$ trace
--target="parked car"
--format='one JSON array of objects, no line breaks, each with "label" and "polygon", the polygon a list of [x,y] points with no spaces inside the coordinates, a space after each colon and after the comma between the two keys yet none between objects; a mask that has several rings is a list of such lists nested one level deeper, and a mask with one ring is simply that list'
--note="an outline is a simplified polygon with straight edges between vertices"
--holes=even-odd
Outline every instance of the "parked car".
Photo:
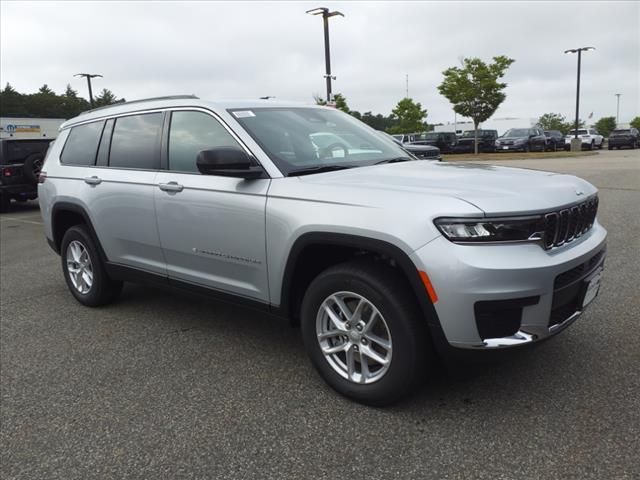
[{"label": "parked car", "polygon": [[617,129],[613,131],[610,135],[608,139],[608,149],[611,150],[614,148],[620,149],[622,147],[627,146],[633,149],[637,148],[640,144],[640,134],[637,128],[633,128],[627,129]]},{"label": "parked car", "polygon": [[37,195],[37,186],[38,178],[46,152],[52,139],[28,139],[9,138],[0,140],[0,211],[5,212],[9,210],[11,200],[24,201],[35,199]]},{"label": "parked car", "polygon": [[420,133],[412,133],[410,134],[395,134],[391,135],[393,138],[404,144],[405,143],[410,143],[414,142],[417,138],[419,138]]},{"label": "parked car", "polygon": [[399,135],[391,135],[381,131],[380,132],[384,137],[389,139],[413,155],[420,159],[442,161],[441,151],[436,147],[429,145],[410,143],[403,144],[397,137]]},{"label": "parked car", "polygon": [[560,131],[556,130],[551,130],[547,131],[544,131],[545,136],[547,137],[546,150],[554,152],[560,149],[564,149],[565,139],[564,135]]},{"label": "parked car", "polygon": [[[124,281],[158,283],[233,301],[299,322],[310,360],[323,378],[338,392],[368,404],[383,405],[399,399],[420,383],[427,369],[434,367],[434,354],[522,347],[551,337],[574,323],[596,296],[601,282],[607,233],[597,220],[597,188],[574,176],[493,166],[417,161],[404,150],[348,114],[332,108],[291,103],[250,101],[210,102],[188,96],[123,103],[91,111],[63,123],[59,137],[48,152],[38,188],[45,235],[50,246],[62,256],[61,269],[68,288],[78,302],[91,308],[115,301]],[[364,148],[338,157],[314,147],[313,136],[334,134]]]},{"label": "parked car", "polygon": [[[498,133],[497,130],[478,130],[478,152],[496,152],[496,141],[498,137]],[[470,130],[464,132],[458,141],[455,150],[460,153],[471,153],[475,152],[475,131]]]},{"label": "parked car", "polygon": [[523,151],[521,152],[538,151],[543,152],[546,150],[547,140],[543,130],[538,127],[532,127],[530,128],[517,128],[508,130],[505,134],[497,139],[495,143],[497,151]]},{"label": "parked car", "polygon": [[[604,137],[598,133],[594,128],[590,128],[588,129],[578,129],[578,136],[581,140],[581,144],[583,149],[593,150],[594,148],[602,149],[604,142]],[[571,130],[565,137],[565,149],[569,151],[571,144],[571,140],[575,138],[575,134],[576,130]]]},{"label": "parked car", "polygon": [[453,153],[458,142],[458,138],[454,132],[426,132],[414,136],[412,144],[429,145],[436,147],[443,153]]}]

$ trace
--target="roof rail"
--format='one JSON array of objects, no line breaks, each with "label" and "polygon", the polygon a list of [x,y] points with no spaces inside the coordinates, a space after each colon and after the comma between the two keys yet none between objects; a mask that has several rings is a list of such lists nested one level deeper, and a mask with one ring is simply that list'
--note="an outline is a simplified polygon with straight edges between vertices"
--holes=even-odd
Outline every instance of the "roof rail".
[{"label": "roof rail", "polygon": [[124,105],[154,101],[163,100],[169,100],[192,99],[200,99],[196,95],[190,94],[192,95],[178,95],[155,97],[147,98],[129,101],[119,102],[95,108],[81,112],[80,115],[82,115],[97,111],[108,108],[113,107]]}]

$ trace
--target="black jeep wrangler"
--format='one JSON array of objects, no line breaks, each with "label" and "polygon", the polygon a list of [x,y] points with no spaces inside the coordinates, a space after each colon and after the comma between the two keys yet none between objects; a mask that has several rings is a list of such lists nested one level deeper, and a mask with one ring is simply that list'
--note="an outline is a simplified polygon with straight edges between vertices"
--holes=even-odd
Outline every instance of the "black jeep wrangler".
[{"label": "black jeep wrangler", "polygon": [[11,199],[19,201],[25,201],[37,198],[37,189],[38,177],[43,164],[44,158],[52,139],[0,139],[0,212],[9,211]]}]

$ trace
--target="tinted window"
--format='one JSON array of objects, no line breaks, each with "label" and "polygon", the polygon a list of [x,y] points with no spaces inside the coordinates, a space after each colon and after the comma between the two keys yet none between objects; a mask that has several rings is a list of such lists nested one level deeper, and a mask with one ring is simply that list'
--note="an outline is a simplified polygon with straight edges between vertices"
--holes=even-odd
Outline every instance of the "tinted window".
[{"label": "tinted window", "polygon": [[117,168],[154,169],[159,169],[159,149],[163,120],[163,113],[153,113],[151,114],[136,115],[117,118],[115,124],[112,137],[109,160],[109,166]]},{"label": "tinted window", "polygon": [[216,119],[209,115],[201,112],[184,112],[172,112],[169,136],[169,170],[189,172],[197,172],[196,161],[199,152],[218,147],[230,146],[239,147],[239,145],[231,135]]},{"label": "tinted window", "polygon": [[73,127],[70,132],[61,155],[61,162],[65,164],[90,166],[95,164],[97,150],[104,123],[104,121],[99,121]]},{"label": "tinted window", "polygon": [[106,123],[100,141],[96,163],[97,166],[107,166],[108,164],[109,147],[114,124],[115,120],[110,118]]}]

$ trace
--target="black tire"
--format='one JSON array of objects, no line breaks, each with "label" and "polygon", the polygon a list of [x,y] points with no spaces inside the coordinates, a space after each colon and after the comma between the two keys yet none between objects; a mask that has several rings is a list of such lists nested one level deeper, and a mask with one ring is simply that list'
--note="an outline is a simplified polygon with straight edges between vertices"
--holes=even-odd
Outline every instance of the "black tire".
[{"label": "black tire", "polygon": [[38,184],[38,177],[43,165],[44,158],[41,153],[35,153],[30,155],[25,159],[23,167],[23,176],[29,183],[34,184]]},{"label": "black tire", "polygon": [[[405,279],[393,268],[364,261],[355,261],[337,265],[326,270],[317,276],[308,287],[303,300],[301,312],[301,326],[304,343],[308,354],[314,366],[327,383],[338,392],[357,401],[370,405],[381,406],[395,402],[413,390],[425,379],[428,361],[433,352],[425,321],[421,314],[415,298],[410,293],[410,288]],[[385,374],[375,382],[367,384],[359,384],[346,379],[333,368],[321,350],[316,331],[316,319],[321,305],[332,294],[345,291],[360,295],[373,304],[384,318],[391,336],[392,348],[391,362]]]},{"label": "black tire", "polygon": [[609,145],[608,146],[608,150],[613,150],[613,146]]},{"label": "black tire", "polygon": [[0,213],[7,213],[10,209],[10,199],[8,196],[4,195],[0,195]]},{"label": "black tire", "polygon": [[[77,225],[70,228],[65,232],[61,245],[61,260],[64,277],[69,289],[78,302],[86,306],[93,307],[98,307],[113,302],[119,294],[123,285],[121,281],[115,281],[109,278],[100,257],[97,247],[87,229],[84,225]],[[86,250],[90,259],[93,273],[93,280],[89,290],[85,293],[81,293],[73,284],[68,270],[67,259],[67,253],[69,246],[73,241],[79,242]]]},{"label": "black tire", "polygon": [[594,150],[594,141],[592,140],[593,141],[589,144],[588,149],[589,150],[591,151]]},{"label": "black tire", "polygon": [[551,151],[553,152],[557,152],[557,144],[554,140],[554,142],[552,142],[552,147]]},{"label": "black tire", "polygon": [[528,143],[523,146],[523,152],[526,153],[530,152],[530,145]]}]

